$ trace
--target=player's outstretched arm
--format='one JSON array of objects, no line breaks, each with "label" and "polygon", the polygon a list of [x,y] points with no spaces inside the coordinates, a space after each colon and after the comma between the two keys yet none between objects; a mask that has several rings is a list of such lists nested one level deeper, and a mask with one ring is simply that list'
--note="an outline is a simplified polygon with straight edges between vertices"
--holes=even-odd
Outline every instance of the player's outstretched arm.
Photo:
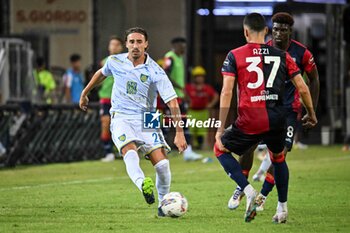
[{"label": "player's outstretched arm", "polygon": [[220,104],[219,119],[221,123],[220,129],[219,127],[218,129],[215,138],[218,146],[220,150],[225,151],[227,151],[226,150],[222,144],[221,139],[221,137],[224,131],[227,117],[229,110],[233,94],[233,90],[235,81],[235,77],[234,76],[224,75],[223,78],[223,85],[220,97]]},{"label": "player's outstretched arm", "polygon": [[93,76],[92,78],[82,92],[80,98],[79,105],[82,110],[85,111],[87,110],[87,106],[89,101],[88,97],[87,97],[90,91],[104,81],[105,77],[102,73],[101,69],[99,69]]},{"label": "player's outstretched arm", "polygon": [[[187,143],[184,134],[183,128],[177,123],[176,126],[176,134],[174,139],[174,143],[177,147],[180,153],[187,149]],[[167,105],[171,111],[172,119],[175,122],[177,122],[181,121],[181,112],[176,98],[171,100],[167,103]]]},{"label": "player's outstretched arm", "polygon": [[317,124],[317,120],[315,112],[313,106],[312,100],[308,86],[305,83],[301,75],[299,74],[292,79],[292,81],[294,85],[298,91],[302,99],[303,104],[307,112],[307,115],[302,119],[304,123],[303,126],[307,128],[311,128],[315,126]]}]

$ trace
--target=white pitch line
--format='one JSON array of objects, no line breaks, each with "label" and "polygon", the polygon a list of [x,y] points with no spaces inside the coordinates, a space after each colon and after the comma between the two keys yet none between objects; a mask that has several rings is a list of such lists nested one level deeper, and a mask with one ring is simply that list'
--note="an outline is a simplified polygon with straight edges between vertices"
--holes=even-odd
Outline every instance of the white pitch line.
[{"label": "white pitch line", "polygon": [[[116,178],[114,177],[104,177],[106,178],[95,179],[81,180],[77,180],[61,182],[50,183],[33,185],[18,186],[6,188],[1,188],[0,191],[16,190],[20,190],[33,188],[50,187],[50,186],[63,185],[81,184],[86,183],[95,183],[103,181],[106,181],[111,180]],[[120,176],[119,178],[121,178]]]},{"label": "white pitch line", "polygon": [[[98,179],[77,180],[61,182],[50,183],[33,185],[17,186],[4,188],[0,188],[0,192],[2,191],[19,190],[35,188],[47,187],[61,185],[71,185],[89,183],[97,183],[102,181],[106,181],[122,179],[129,179],[129,177],[127,176],[117,176],[115,177],[106,177]],[[223,170],[217,167],[215,168],[209,168],[201,170],[196,171],[198,170],[190,169],[192,170],[187,170],[181,173],[172,173],[172,175],[191,174],[205,172],[212,172],[221,171]],[[350,159],[350,156],[340,156],[342,157],[325,158],[314,160],[317,161],[329,161],[342,160],[346,160]],[[304,161],[292,161],[292,163],[297,163],[302,162]]]},{"label": "white pitch line", "polygon": [[[129,177],[127,176],[117,176],[115,177],[106,177],[97,179],[77,180],[50,183],[33,185],[17,186],[4,188],[0,188],[0,192],[2,191],[19,190],[35,188],[39,188],[55,186],[62,185],[71,185],[89,183],[96,183],[104,181],[116,180],[121,179],[129,179]],[[221,171],[221,169],[215,168],[209,168],[211,169],[198,170],[200,171],[192,170],[187,170],[180,174],[191,174],[195,173],[206,172]],[[173,175],[177,175],[179,173],[172,173]]]}]

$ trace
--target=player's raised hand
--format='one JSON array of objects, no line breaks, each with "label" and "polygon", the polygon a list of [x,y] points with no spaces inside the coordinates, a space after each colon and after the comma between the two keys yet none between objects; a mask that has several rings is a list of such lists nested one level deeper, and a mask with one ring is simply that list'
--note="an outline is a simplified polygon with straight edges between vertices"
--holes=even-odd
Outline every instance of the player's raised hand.
[{"label": "player's raised hand", "polygon": [[317,123],[318,122],[315,114],[309,115],[310,114],[306,114],[302,119],[303,125],[303,127],[307,128],[311,128],[315,127],[315,126]]},{"label": "player's raised hand", "polygon": [[218,145],[219,150],[223,151],[224,152],[228,152],[230,151],[226,149],[222,143],[221,139],[222,135],[222,134],[223,133],[218,131],[215,136],[217,147]]},{"label": "player's raised hand", "polygon": [[79,107],[84,111],[87,111],[87,108],[89,101],[88,97],[85,95],[81,95],[79,103]]},{"label": "player's raised hand", "polygon": [[187,143],[183,132],[177,132],[174,139],[174,143],[178,149],[179,151],[179,153],[181,153],[187,149]]}]

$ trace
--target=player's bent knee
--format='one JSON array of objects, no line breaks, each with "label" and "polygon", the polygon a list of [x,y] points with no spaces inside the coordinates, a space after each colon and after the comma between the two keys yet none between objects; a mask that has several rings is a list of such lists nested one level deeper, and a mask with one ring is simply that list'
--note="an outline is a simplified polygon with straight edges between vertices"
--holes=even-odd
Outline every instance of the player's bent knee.
[{"label": "player's bent knee", "polygon": [[128,155],[135,154],[138,156],[137,151],[132,149],[128,150],[124,155],[124,157],[127,157]]},{"label": "player's bent knee", "polygon": [[131,142],[129,143],[123,147],[122,147],[121,151],[123,156],[125,156],[128,151],[132,150],[137,151],[137,147],[135,143],[133,142]]},{"label": "player's bent knee", "polygon": [[284,151],[283,151],[279,153],[274,153],[269,150],[269,152],[270,158],[272,163],[281,163],[285,161],[285,158]]},{"label": "player's bent knee", "polygon": [[213,151],[216,157],[218,157],[225,153],[224,151],[221,151],[217,145],[217,143],[215,143],[214,146]]},{"label": "player's bent knee", "polygon": [[275,182],[274,176],[272,174],[268,173],[266,173],[266,177],[265,180],[269,183],[274,184]]},{"label": "player's bent knee", "polygon": [[164,148],[159,148],[155,150],[150,153],[149,156],[150,159],[152,164],[155,165],[161,161],[163,160],[167,160],[166,152]]},{"label": "player's bent knee", "polygon": [[159,161],[155,164],[154,165],[155,168],[166,167],[167,167],[171,164],[170,163],[168,159],[163,159]]}]

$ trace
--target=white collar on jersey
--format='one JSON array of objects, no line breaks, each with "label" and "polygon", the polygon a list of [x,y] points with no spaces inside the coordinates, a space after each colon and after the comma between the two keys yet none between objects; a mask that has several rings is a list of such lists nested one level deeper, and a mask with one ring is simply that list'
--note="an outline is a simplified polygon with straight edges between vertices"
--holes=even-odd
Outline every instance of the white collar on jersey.
[{"label": "white collar on jersey", "polygon": [[[145,53],[146,57],[146,59],[145,63],[139,65],[134,68],[145,65],[148,66],[150,63],[151,58],[150,57],[148,53]],[[128,53],[125,53],[125,55],[124,60],[129,63],[132,64],[133,64],[131,60],[128,59]]]}]

